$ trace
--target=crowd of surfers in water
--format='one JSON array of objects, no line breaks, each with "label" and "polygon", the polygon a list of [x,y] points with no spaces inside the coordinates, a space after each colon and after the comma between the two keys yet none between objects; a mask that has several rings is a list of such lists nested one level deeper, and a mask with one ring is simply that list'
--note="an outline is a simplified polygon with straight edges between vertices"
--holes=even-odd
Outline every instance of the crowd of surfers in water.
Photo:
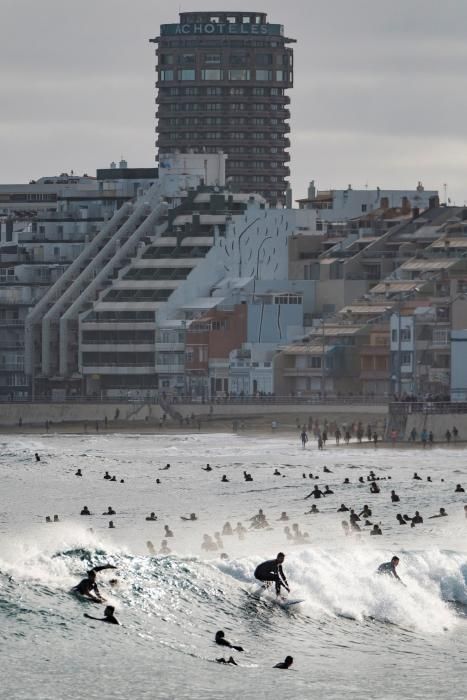
[{"label": "crowd of surfers in water", "polygon": [[[205,552],[218,552],[221,559],[229,559],[224,549],[223,539],[235,536],[242,542],[252,530],[274,530],[270,519],[261,508],[244,523],[239,521],[234,526],[227,520],[221,530],[211,535],[207,533],[202,536],[201,549]],[[376,522],[373,513],[377,509],[366,504],[361,507],[346,505],[343,501],[335,511],[340,514],[345,514],[346,519],[340,520],[344,535],[360,537],[366,531],[372,536],[382,536],[384,527],[382,521]],[[281,552],[276,559],[264,562],[255,570],[255,577],[267,586],[274,582],[279,597],[281,585],[290,591],[281,567],[285,556]],[[75,592],[98,603],[106,602],[97,588],[96,577],[98,572],[107,569],[116,569],[114,565],[95,566],[75,588]],[[302,531],[298,523],[290,523],[290,517],[285,510],[274,521],[287,524],[283,529],[285,540],[290,546],[310,543],[310,533]],[[382,493],[383,482],[391,480],[391,476],[378,477],[372,469],[364,476],[359,476],[355,483],[368,487],[368,494],[372,496]],[[145,544],[150,555],[168,555],[173,552],[167,543],[174,538],[174,531],[165,523],[163,537],[158,550],[150,539]],[[417,509],[412,516],[399,511],[395,516],[396,525],[415,527],[424,524],[424,517]],[[321,487],[316,483],[304,499],[320,500],[335,493],[327,484]],[[393,556],[390,562],[385,562],[378,567],[377,574],[389,574],[402,583],[396,571],[399,561],[398,556]],[[87,619],[119,625],[113,605],[106,605],[103,618],[84,614]],[[365,437],[376,445],[378,441],[378,435],[369,424],[365,433],[360,422],[354,432],[358,443]],[[220,630],[215,635],[214,641],[217,645],[241,652],[243,648],[226,640],[224,631]],[[334,432],[335,442],[338,446],[342,438],[347,445],[351,439],[351,430],[336,428]],[[319,430],[315,431],[318,449],[323,449],[328,439],[327,429]],[[394,489],[383,488],[385,497],[389,497],[392,504],[401,504],[401,498]],[[423,430],[420,436],[421,445],[433,444],[433,433]],[[284,661],[277,663],[273,668],[288,669],[293,665],[293,657],[287,656]],[[422,477],[415,471],[411,481],[435,484],[431,476]],[[105,471],[103,480],[124,484],[125,480]],[[304,450],[309,440],[307,431],[304,425],[300,430],[300,440]],[[446,430],[446,441],[457,440],[459,434],[455,425],[452,430]],[[302,472],[302,479],[326,480],[326,476]],[[426,519],[448,517],[445,507],[440,507],[438,512],[426,517]],[[232,656],[216,658],[217,663],[238,665]],[[183,522],[194,522],[198,520],[197,513],[179,516]],[[309,510],[304,511],[304,515],[317,515],[321,512],[316,504],[312,504]],[[158,517],[153,510],[144,518],[148,522],[158,522]],[[59,515],[45,517],[46,523],[60,523]],[[85,504],[79,514],[84,517],[94,515]],[[102,516],[116,516],[117,512],[109,505]],[[345,477],[342,483],[342,494],[352,482],[349,477]],[[243,481],[253,481],[253,475],[244,469]],[[409,441],[416,443],[418,436],[414,428],[409,436]],[[272,473],[273,477],[286,477],[276,466]],[[463,487],[459,482],[454,489],[454,493],[466,493]],[[201,470],[209,473],[215,471],[209,463]],[[230,483],[229,476],[221,474],[221,483]],[[333,474],[332,470],[324,465],[323,475]],[[75,477],[83,477],[82,468],[76,468]],[[118,579],[110,579],[110,586],[118,586]],[[159,470],[168,471],[172,466],[168,463]],[[115,529],[114,521],[109,519],[108,528]],[[37,451],[34,456],[36,462],[42,461]],[[467,503],[462,508],[467,519]],[[161,479],[156,477],[156,484],[161,485]]]}]

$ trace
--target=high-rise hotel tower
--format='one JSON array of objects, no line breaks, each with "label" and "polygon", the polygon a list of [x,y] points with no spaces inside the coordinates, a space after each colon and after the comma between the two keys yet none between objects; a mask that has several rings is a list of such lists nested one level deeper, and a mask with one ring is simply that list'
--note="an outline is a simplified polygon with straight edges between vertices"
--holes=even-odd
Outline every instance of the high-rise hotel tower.
[{"label": "high-rise hotel tower", "polygon": [[290,99],[285,93],[293,84],[293,52],[289,45],[295,40],[285,37],[282,25],[267,23],[267,14],[255,12],[183,12],[179,24],[163,24],[160,28],[160,36],[150,41],[156,42],[157,74],[157,147],[161,168],[165,154],[175,152],[222,152],[227,153],[226,176],[235,189],[246,192],[261,192],[271,204],[284,201],[289,171],[288,165]]}]

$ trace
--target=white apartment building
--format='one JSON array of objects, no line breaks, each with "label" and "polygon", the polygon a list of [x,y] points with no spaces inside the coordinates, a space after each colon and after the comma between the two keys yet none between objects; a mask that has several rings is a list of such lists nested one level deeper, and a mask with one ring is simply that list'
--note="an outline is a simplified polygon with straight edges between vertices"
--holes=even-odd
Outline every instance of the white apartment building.
[{"label": "white apartment building", "polygon": [[322,190],[317,189],[314,181],[311,181],[306,198],[298,200],[300,209],[311,209],[317,213],[318,220],[322,222],[344,222],[378,210],[398,208],[407,213],[414,210],[423,210],[429,207],[431,201],[434,197],[438,202],[438,192],[425,190],[420,181],[414,190],[394,190],[377,188],[360,190],[354,189],[349,185],[347,189],[341,190],[336,189]]}]

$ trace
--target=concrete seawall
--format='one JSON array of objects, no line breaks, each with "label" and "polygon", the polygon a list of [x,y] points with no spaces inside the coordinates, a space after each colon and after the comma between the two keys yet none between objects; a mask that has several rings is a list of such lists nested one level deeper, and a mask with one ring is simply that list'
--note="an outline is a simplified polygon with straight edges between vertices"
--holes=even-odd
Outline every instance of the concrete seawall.
[{"label": "concrete seawall", "polygon": [[[212,404],[187,404],[176,403],[171,406],[185,418],[192,415],[204,425],[211,423],[241,421],[256,425],[270,425],[271,421],[275,420],[284,425],[295,425],[297,420],[305,424],[310,420],[319,420],[320,424],[326,420],[330,422],[335,421],[340,425],[361,421],[365,426],[370,423],[382,430],[386,422],[388,409],[386,405],[345,404],[299,405],[277,404]],[[56,424],[67,423],[104,422],[106,418],[115,427],[117,423],[146,424],[159,423],[165,411],[157,404],[122,403],[12,403],[0,405],[0,427],[27,426],[44,427],[46,421]],[[167,425],[177,426],[179,421],[174,421],[167,414]]]},{"label": "concrete seawall", "polygon": [[408,415],[405,431],[405,440],[407,440],[413,428],[417,431],[417,439],[419,442],[421,432],[424,428],[428,432],[432,431],[434,436],[435,442],[446,442],[445,434],[448,429],[452,433],[454,425],[458,431],[458,440],[466,441],[467,437],[467,414],[427,414],[419,413]]}]

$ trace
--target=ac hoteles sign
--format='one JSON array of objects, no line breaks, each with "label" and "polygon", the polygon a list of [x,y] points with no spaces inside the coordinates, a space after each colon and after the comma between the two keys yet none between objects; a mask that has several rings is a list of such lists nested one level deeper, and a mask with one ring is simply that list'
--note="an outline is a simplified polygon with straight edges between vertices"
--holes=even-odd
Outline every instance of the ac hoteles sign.
[{"label": "ac hoteles sign", "polygon": [[271,35],[279,36],[283,35],[283,26],[275,24],[233,23],[209,22],[211,23],[175,24],[167,24],[161,25],[160,30],[161,36],[168,35],[260,35],[258,36]]}]

